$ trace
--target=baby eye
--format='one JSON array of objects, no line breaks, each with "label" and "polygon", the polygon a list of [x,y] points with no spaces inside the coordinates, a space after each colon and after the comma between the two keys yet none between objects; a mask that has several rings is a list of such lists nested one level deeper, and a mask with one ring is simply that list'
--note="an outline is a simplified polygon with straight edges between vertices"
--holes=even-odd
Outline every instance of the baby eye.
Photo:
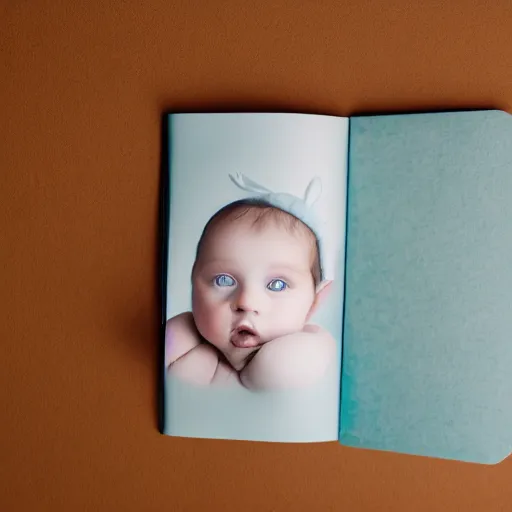
[{"label": "baby eye", "polygon": [[221,274],[221,275],[216,276],[214,281],[217,286],[222,287],[227,287],[234,286],[235,284],[235,280],[231,277],[230,276],[225,274]]},{"label": "baby eye", "polygon": [[274,279],[270,281],[270,282],[267,286],[268,289],[272,291],[281,291],[285,290],[288,286],[287,283],[280,279]]}]

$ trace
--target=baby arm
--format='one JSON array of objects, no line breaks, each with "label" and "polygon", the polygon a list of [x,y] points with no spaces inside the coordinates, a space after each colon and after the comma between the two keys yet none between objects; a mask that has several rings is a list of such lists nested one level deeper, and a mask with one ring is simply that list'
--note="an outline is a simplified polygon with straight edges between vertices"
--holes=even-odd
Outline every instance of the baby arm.
[{"label": "baby arm", "polygon": [[214,347],[202,342],[201,338],[195,326],[192,313],[186,312],[178,315],[167,321],[165,337],[165,363],[168,373],[193,383],[206,385],[211,383],[215,375],[219,363],[217,353]]},{"label": "baby arm", "polygon": [[265,344],[257,353],[252,360],[244,369],[240,375],[241,382],[246,388],[254,390],[267,390],[284,389],[305,387],[311,385],[324,375],[329,365],[334,359],[336,352],[336,344],[330,333],[318,326],[312,325],[306,325],[302,331],[277,338]]}]

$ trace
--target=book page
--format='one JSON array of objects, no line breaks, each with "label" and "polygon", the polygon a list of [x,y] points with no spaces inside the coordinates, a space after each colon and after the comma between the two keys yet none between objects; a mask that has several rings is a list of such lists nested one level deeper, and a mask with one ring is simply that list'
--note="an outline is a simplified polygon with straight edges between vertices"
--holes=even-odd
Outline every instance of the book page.
[{"label": "book page", "polygon": [[378,116],[352,118],[350,129],[346,299],[342,388],[341,443],[348,445],[484,463],[496,463],[512,452],[512,116],[498,111]]},{"label": "book page", "polygon": [[165,358],[165,434],[177,436],[289,442],[328,441],[338,439],[339,395],[344,274],[344,245],[348,119],[302,114],[232,114],[176,114],[169,116],[169,165],[170,179]]}]

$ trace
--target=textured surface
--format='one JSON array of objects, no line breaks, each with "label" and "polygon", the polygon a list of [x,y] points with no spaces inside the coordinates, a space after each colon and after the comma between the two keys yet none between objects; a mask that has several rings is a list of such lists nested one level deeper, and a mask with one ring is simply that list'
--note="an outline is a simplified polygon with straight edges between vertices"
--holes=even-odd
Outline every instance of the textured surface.
[{"label": "textured surface", "polygon": [[335,443],[297,446],[175,439],[159,435],[156,428],[156,365],[159,312],[157,254],[157,231],[161,113],[168,110],[292,110],[346,115],[359,112],[479,106],[512,109],[511,9],[509,0],[449,2],[372,1],[296,0],[266,2],[225,0],[84,2],[3,0],[0,4],[0,294],[2,301],[0,395],[0,508],[4,511],[182,511],[205,510],[282,511],[313,510],[498,512],[512,509],[512,460],[488,467],[344,448]]},{"label": "textured surface", "polygon": [[512,153],[512,116],[502,111],[404,115],[352,118],[351,123],[347,266],[341,427],[345,444],[487,463],[497,463],[512,452]]}]

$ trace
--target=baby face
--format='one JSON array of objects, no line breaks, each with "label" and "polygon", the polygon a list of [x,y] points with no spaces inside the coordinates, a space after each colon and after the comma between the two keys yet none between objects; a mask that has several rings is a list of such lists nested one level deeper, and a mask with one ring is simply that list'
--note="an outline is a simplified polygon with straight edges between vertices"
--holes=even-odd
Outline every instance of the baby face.
[{"label": "baby face", "polygon": [[254,227],[249,219],[242,218],[233,221],[220,223],[207,235],[194,268],[193,278],[192,308],[196,325],[201,335],[221,351],[232,366],[238,371],[244,367],[249,356],[263,344],[281,336],[300,331],[310,316],[315,299],[315,286],[311,270],[312,262],[311,241],[304,229],[291,231],[277,222],[270,221],[261,227]]}]

